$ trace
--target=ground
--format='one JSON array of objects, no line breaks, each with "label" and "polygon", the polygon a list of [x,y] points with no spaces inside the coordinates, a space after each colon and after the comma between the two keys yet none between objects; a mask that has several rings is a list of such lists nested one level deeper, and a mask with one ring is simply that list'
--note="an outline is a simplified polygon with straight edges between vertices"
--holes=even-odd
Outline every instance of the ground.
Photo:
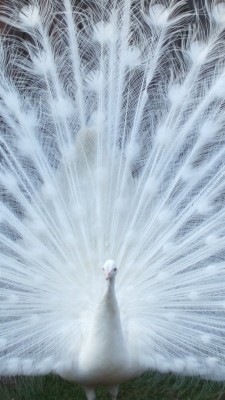
[{"label": "ground", "polygon": [[[205,381],[195,378],[182,378],[171,375],[164,375],[153,373],[144,375],[140,378],[128,383],[121,385],[118,400],[225,400],[225,383],[217,383]],[[66,382],[57,377],[47,376],[48,377],[28,378],[19,378],[0,381],[0,400],[85,400],[84,392],[80,386]],[[105,400],[110,399],[104,387],[97,390],[97,400]]]}]

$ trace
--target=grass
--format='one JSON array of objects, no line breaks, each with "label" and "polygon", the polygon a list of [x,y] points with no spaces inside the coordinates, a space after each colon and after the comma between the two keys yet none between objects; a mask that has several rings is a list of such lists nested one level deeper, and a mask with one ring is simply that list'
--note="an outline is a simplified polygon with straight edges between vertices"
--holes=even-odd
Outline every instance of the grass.
[{"label": "grass", "polygon": [[[225,400],[225,383],[212,382],[201,380],[197,378],[191,378],[177,377],[171,374],[165,375],[154,373],[149,373],[131,382],[121,385],[118,400]],[[0,382],[0,400],[85,400],[85,396],[83,390],[80,386],[65,381],[57,377],[51,376],[45,377],[27,378],[23,377],[13,378],[5,382]],[[108,394],[106,388],[99,388],[97,391],[97,400],[103,400],[110,399]]]}]

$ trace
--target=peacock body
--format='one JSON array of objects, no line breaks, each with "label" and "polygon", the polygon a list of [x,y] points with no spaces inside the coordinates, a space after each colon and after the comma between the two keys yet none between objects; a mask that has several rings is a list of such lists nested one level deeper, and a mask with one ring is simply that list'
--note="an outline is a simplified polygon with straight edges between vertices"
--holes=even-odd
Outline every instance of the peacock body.
[{"label": "peacock body", "polygon": [[67,379],[80,382],[85,386],[88,400],[94,399],[94,387],[98,384],[109,384],[113,400],[117,397],[117,384],[150,369],[220,379],[225,377],[225,59],[225,3],[206,2],[204,9],[191,11],[184,0],[175,1],[103,0],[79,3],[71,0],[32,1],[29,5],[16,0],[1,7],[1,19],[4,24],[0,44],[0,113],[1,117],[0,156],[0,375],[32,375],[56,373]]}]

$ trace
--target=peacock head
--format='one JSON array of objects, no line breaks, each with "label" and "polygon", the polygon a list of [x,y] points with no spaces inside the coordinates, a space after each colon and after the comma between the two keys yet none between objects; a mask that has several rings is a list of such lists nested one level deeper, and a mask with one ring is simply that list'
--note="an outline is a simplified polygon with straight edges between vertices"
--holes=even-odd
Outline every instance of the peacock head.
[{"label": "peacock head", "polygon": [[103,269],[106,280],[114,280],[117,273],[117,266],[115,262],[115,261],[108,259],[104,264],[102,269]]}]

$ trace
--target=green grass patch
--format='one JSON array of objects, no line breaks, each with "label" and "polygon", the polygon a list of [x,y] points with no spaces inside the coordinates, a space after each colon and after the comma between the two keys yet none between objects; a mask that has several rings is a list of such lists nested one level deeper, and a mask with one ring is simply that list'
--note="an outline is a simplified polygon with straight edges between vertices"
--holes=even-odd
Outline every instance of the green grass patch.
[{"label": "green grass patch", "polygon": [[[165,375],[156,373],[148,373],[137,379],[128,383],[121,385],[118,400],[225,400],[225,383],[221,383],[202,380],[195,378],[189,378],[179,377],[169,374]],[[82,388],[78,385],[67,382],[57,377],[51,376],[45,377],[37,377],[33,378],[27,377],[21,377],[4,380],[0,383],[0,400],[85,400],[85,395]],[[107,388],[102,387],[97,390],[97,399],[102,400],[111,399],[107,392]]]}]

